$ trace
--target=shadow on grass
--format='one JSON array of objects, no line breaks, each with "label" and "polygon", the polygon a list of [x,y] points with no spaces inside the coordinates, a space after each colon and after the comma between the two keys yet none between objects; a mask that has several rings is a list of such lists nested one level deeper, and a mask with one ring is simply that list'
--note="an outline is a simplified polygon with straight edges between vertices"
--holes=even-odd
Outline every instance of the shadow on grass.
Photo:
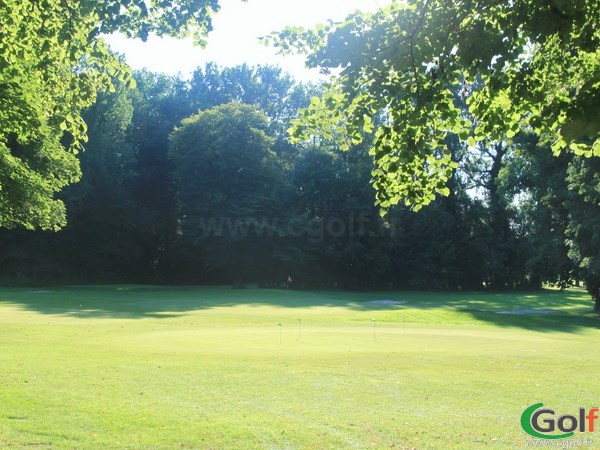
[{"label": "shadow on grass", "polygon": [[243,305],[290,308],[337,307],[356,311],[399,312],[410,312],[420,323],[427,322],[426,310],[451,311],[468,322],[473,320],[491,323],[503,327],[515,327],[541,331],[577,332],[584,329],[600,328],[600,316],[591,312],[593,302],[584,290],[555,291],[551,290],[521,293],[459,292],[389,292],[291,291],[267,289],[248,289],[236,290],[226,287],[171,287],[155,286],[112,286],[72,286],[31,289],[0,288],[0,304],[11,305],[37,313],[82,318],[116,318],[133,319],[154,318],[159,319],[180,317],[190,312]]},{"label": "shadow on grass", "polygon": [[537,313],[516,314],[511,315],[485,311],[464,311],[469,314],[476,320],[494,323],[495,325],[503,327],[515,327],[539,331],[548,331],[577,332],[583,329],[600,329],[600,321],[597,315],[589,312],[583,312],[579,313],[575,312]]},{"label": "shadow on grass", "polygon": [[349,305],[348,301],[339,300],[344,294],[331,298],[324,297],[316,293],[266,289],[234,289],[227,287],[187,287],[120,285],[83,286],[79,285],[30,289],[24,288],[0,288],[0,304],[11,304],[28,311],[44,314],[84,318],[127,318],[131,319],[154,318],[158,319],[179,317],[189,312],[241,305],[257,306],[262,305],[290,308],[301,308],[321,306],[341,307]]},{"label": "shadow on grass", "polygon": [[[532,292],[507,292],[503,293],[485,292],[462,292],[431,293],[413,292],[399,293],[397,299],[406,302],[397,306],[398,311],[419,309],[426,310],[452,310],[464,319],[470,318],[477,321],[486,322],[502,327],[515,327],[539,331],[577,332],[586,329],[600,329],[600,316],[592,312],[593,302],[589,295],[583,289],[572,289],[567,291],[543,290]],[[367,302],[363,307],[371,309],[382,309],[382,306],[373,306]]]}]

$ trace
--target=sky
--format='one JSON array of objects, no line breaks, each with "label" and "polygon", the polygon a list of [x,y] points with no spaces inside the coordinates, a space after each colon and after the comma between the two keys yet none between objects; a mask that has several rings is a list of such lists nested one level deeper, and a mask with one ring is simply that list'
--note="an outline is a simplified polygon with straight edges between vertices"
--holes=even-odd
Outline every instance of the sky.
[{"label": "sky", "polygon": [[251,65],[267,64],[278,65],[301,81],[316,81],[319,77],[318,70],[305,69],[303,56],[277,56],[275,48],[265,46],[258,41],[259,37],[282,29],[287,25],[310,27],[328,20],[341,21],[349,14],[357,10],[372,12],[388,4],[392,0],[249,0],[245,2],[238,0],[220,0],[221,9],[213,18],[213,31],[209,34],[207,47],[203,49],[193,45],[192,40],[181,40],[151,37],[146,43],[116,35],[107,38],[112,49],[125,55],[126,60],[133,69],[147,68],[152,71],[175,75],[179,73],[187,78],[199,66],[203,66],[209,62],[215,62],[220,66],[232,66],[244,63]]}]

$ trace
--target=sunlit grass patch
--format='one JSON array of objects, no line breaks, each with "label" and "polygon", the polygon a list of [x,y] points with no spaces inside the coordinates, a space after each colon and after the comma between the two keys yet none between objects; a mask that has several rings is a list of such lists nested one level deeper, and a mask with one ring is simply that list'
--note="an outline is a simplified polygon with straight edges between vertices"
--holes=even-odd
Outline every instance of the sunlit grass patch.
[{"label": "sunlit grass patch", "polygon": [[[598,320],[588,313],[592,303],[579,291],[517,294],[437,293],[352,293],[180,287],[103,286],[47,288],[53,292],[31,293],[24,289],[0,289],[0,447],[61,448],[332,448],[515,448],[526,438],[519,425],[520,414],[527,406],[540,401],[564,411],[590,404],[599,392],[591,378],[600,363]],[[506,315],[497,311],[540,308],[557,309],[557,314]],[[403,304],[383,305],[368,303],[381,298],[403,300]]]}]

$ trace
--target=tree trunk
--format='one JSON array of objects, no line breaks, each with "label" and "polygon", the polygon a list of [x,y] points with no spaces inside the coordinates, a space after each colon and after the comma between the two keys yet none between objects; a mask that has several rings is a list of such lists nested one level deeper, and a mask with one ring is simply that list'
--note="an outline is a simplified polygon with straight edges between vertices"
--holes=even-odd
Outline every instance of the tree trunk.
[{"label": "tree trunk", "polygon": [[600,313],[600,279],[585,279],[587,291],[593,299],[595,303],[594,312]]},{"label": "tree trunk", "polygon": [[491,245],[491,288],[503,290],[512,286],[514,281],[510,275],[510,261],[511,233],[507,210],[499,190],[499,179],[500,173],[504,165],[503,159],[507,152],[502,143],[497,144],[493,144],[489,154],[492,158],[492,165],[489,171],[489,179],[487,184],[489,205],[490,226],[493,238]]}]

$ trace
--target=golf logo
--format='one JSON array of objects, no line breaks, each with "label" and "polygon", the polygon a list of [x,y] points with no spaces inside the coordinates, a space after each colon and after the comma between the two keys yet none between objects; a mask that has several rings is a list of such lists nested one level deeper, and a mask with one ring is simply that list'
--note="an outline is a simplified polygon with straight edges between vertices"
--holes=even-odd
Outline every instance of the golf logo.
[{"label": "golf logo", "polygon": [[584,408],[579,408],[577,415],[565,414],[557,417],[554,410],[544,407],[544,403],[538,403],[527,407],[521,416],[521,427],[526,433],[535,438],[553,440],[570,438],[574,435],[576,431],[582,433],[587,432],[594,433],[596,422],[599,418],[599,408],[595,407],[588,410]]}]

